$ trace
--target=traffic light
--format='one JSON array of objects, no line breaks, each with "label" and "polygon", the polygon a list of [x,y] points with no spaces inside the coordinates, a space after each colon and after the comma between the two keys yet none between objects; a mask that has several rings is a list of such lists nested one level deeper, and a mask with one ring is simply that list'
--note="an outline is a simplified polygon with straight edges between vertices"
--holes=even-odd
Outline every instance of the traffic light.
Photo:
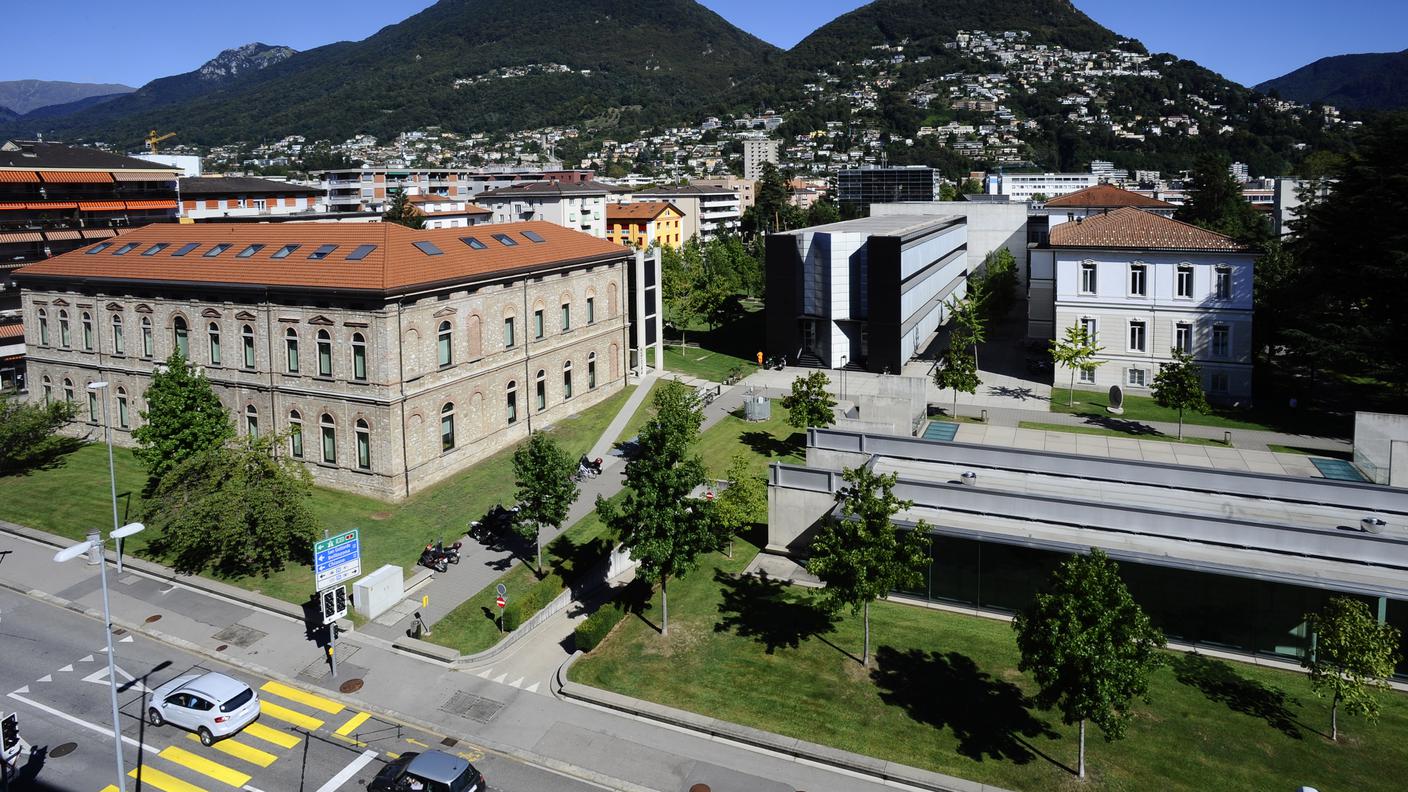
[{"label": "traffic light", "polygon": [[11,713],[0,722],[0,753],[7,754],[19,744],[19,735],[17,714]]},{"label": "traffic light", "polygon": [[324,624],[329,624],[346,616],[347,612],[347,591],[345,585],[340,585],[322,592],[322,612]]}]

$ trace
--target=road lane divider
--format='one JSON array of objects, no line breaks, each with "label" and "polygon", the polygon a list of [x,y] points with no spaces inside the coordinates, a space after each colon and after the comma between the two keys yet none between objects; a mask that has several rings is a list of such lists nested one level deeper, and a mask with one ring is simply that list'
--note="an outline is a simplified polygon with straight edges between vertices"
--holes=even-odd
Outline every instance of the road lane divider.
[{"label": "road lane divider", "polygon": [[265,700],[260,700],[260,708],[262,714],[303,728],[312,731],[319,729],[324,725],[324,721],[281,706]]},{"label": "road lane divider", "polygon": [[304,691],[300,689],[275,681],[267,681],[260,689],[264,692],[331,714],[338,714],[345,708],[343,704],[333,700]]},{"label": "road lane divider", "polygon": [[242,733],[279,746],[286,749],[291,748],[299,744],[302,740],[298,736],[279,730],[257,722],[249,723],[243,730]]},{"label": "road lane divider", "polygon": [[[225,739],[216,742],[210,747],[216,750],[260,767],[267,767],[277,760],[278,756],[238,741],[234,739]],[[199,737],[188,732],[187,736],[191,741],[199,742]]]},{"label": "road lane divider", "polygon": [[167,746],[158,754],[161,758],[236,788],[242,787],[251,780],[251,776],[176,746]]},{"label": "road lane divider", "polygon": [[320,787],[316,792],[336,792],[367,765],[379,755],[375,750],[366,750]]}]

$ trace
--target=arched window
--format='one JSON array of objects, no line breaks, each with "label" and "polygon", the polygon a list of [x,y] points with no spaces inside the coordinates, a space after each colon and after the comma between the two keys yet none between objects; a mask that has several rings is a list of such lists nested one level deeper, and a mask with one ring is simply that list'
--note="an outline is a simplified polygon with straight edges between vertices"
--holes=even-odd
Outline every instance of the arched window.
[{"label": "arched window", "polygon": [[332,352],[330,334],[325,330],[319,330],[317,334],[318,372],[320,377],[332,377]]},{"label": "arched window", "polygon": [[40,336],[39,341],[40,345],[44,346],[48,346],[50,342],[48,319],[46,310],[42,308],[37,310],[37,315],[39,326],[39,332]]},{"label": "arched window", "polygon": [[535,376],[536,410],[541,411],[546,408],[546,394],[545,371],[540,369]]},{"label": "arched window", "polygon": [[142,350],[142,356],[145,358],[152,358],[154,354],[153,332],[151,319],[144,316],[141,320]]},{"label": "arched window", "polygon": [[45,404],[48,405],[52,400],[52,383],[48,375],[46,375],[41,378],[43,398]]},{"label": "arched window", "polygon": [[173,332],[173,343],[175,351],[179,353],[183,358],[189,359],[188,327],[185,318],[178,315],[174,317],[172,326]]},{"label": "arched window", "polygon": [[565,400],[572,398],[572,362],[569,360],[564,363],[562,376],[563,398]]},{"label": "arched window", "polygon": [[114,355],[125,355],[125,340],[123,332],[123,320],[121,315],[114,313],[111,318],[112,332],[112,350]]},{"label": "arched window", "polygon": [[365,337],[360,333],[354,333],[351,340],[352,347],[353,379],[359,381],[365,381],[367,377],[367,359]]},{"label": "arched window", "polygon": [[441,408],[440,430],[442,445],[442,452],[452,450],[455,446],[455,416],[453,403],[447,403]]},{"label": "arched window", "polygon": [[336,441],[335,424],[331,415],[326,413],[321,416],[320,420],[322,451],[322,461],[329,464],[336,464]]},{"label": "arched window", "polygon": [[83,347],[85,351],[93,351],[93,325],[90,313],[85,311],[81,315],[81,328],[83,343]]},{"label": "arched window", "polygon": [[254,369],[256,364],[254,331],[251,325],[246,324],[241,327],[241,336],[243,356],[243,367],[247,369]]},{"label": "arched window", "polygon": [[60,345],[64,348],[69,348],[71,344],[69,320],[66,310],[60,310],[59,315],[60,341]]},{"label": "arched window", "polygon": [[252,404],[247,406],[245,412],[247,433],[250,438],[257,438],[259,434],[258,419],[258,412],[256,407]]},{"label": "arched window", "polygon": [[370,470],[370,431],[368,422],[362,419],[357,419],[355,426],[357,461],[357,467],[362,470]]},{"label": "arched window", "polygon": [[211,366],[221,366],[222,354],[220,338],[220,331],[218,323],[212,321],[208,326],[208,335],[209,357]]},{"label": "arched window", "polygon": [[299,358],[299,342],[298,335],[295,329],[290,327],[285,331],[286,361],[286,368],[288,373],[296,374],[300,371]]},{"label": "arched window", "polygon": [[290,434],[290,452],[292,457],[302,459],[304,454],[303,449],[303,430],[300,413],[296,410],[291,410],[289,414]]},{"label": "arched window", "polygon": [[66,377],[63,381],[63,392],[65,401],[72,403],[74,402],[74,387],[72,381]]},{"label": "arched window", "polygon": [[507,383],[506,390],[507,423],[511,425],[515,423],[517,419],[516,390],[516,382],[511,380]]},{"label": "arched window", "polygon": [[98,396],[96,391],[91,389],[86,389],[87,395],[89,419],[90,423],[98,423]]},{"label": "arched window", "polygon": [[597,356],[595,352],[588,353],[587,366],[587,383],[589,389],[594,389],[597,385],[596,372]]},{"label": "arched window", "polygon": [[440,367],[448,367],[452,362],[452,336],[451,323],[448,321],[442,321],[439,325],[437,335],[437,360]]},{"label": "arched window", "polygon": [[116,390],[116,394],[118,418],[118,423],[119,427],[125,429],[129,428],[129,409],[127,393],[123,387],[119,386]]},{"label": "arched window", "polygon": [[586,320],[587,324],[591,324],[595,322],[595,296],[589,293],[586,299]]}]

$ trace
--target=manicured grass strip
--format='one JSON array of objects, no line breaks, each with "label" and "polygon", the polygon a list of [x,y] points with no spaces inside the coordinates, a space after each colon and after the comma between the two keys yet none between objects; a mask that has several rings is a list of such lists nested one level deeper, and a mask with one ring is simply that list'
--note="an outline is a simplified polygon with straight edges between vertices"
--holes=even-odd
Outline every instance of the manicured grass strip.
[{"label": "manicured grass strip", "polygon": [[[1261,431],[1281,431],[1278,427],[1259,420],[1259,416],[1248,411],[1230,409],[1216,410],[1208,414],[1185,411],[1183,418],[1184,424]],[[1068,407],[1071,392],[1069,388],[1054,387],[1052,391],[1050,410],[1054,412],[1111,417],[1106,409],[1109,403],[1108,392],[1103,390],[1084,390],[1077,388],[1074,393],[1076,404]],[[1126,391],[1122,405],[1123,413],[1117,418],[1128,421],[1178,423],[1177,409],[1160,407],[1152,397],[1131,395]]]},{"label": "manicured grass strip", "polygon": [[1187,437],[1182,439],[1156,432],[1143,434],[1099,427],[1025,421],[1021,421],[1018,426],[1023,429],[1114,437],[1129,439],[1223,447],[1230,447],[1220,441],[1205,438]]},{"label": "manicured grass strip", "polygon": [[1268,444],[1268,450],[1278,453],[1294,454],[1352,461],[1353,457],[1352,452],[1292,446],[1277,444]]},{"label": "manicured grass strip", "polygon": [[805,435],[787,424],[787,411],[781,408],[778,400],[773,400],[771,417],[766,421],[752,422],[743,419],[739,413],[727,415],[703,433],[697,449],[711,477],[719,478],[724,475],[734,455],[741,452],[750,457],[752,466],[759,476],[764,474],[770,461],[779,461],[798,464],[805,463]]},{"label": "manicured grass strip", "polygon": [[677,372],[714,382],[723,382],[733,368],[741,368],[744,377],[758,370],[756,359],[750,360],[693,346],[681,347],[677,345],[666,345],[665,350],[665,368],[669,371]]},{"label": "manicured grass strip", "polygon": [[1015,790],[1293,789],[1306,784],[1320,789],[1399,790],[1408,772],[1408,695],[1387,694],[1378,724],[1341,716],[1341,742],[1328,742],[1329,703],[1312,695],[1304,675],[1194,655],[1169,654],[1170,665],[1152,676],[1151,704],[1137,703],[1124,740],[1107,744],[1092,727],[1086,739],[1090,779],[1082,785],[1070,773],[1076,758],[1075,728],[1062,725],[1058,714],[1033,708],[1031,679],[1017,669],[1018,653],[1009,623],[881,601],[871,607],[874,655],[870,670],[859,665],[862,636],[860,619],[846,610],[833,616],[818,608],[814,592],[759,578],[735,578],[755,552],[741,541],[734,561],[711,554],[696,571],[670,583],[670,635],[659,635],[659,595],[642,615],[630,615],[570,671],[574,681],[749,726]]}]

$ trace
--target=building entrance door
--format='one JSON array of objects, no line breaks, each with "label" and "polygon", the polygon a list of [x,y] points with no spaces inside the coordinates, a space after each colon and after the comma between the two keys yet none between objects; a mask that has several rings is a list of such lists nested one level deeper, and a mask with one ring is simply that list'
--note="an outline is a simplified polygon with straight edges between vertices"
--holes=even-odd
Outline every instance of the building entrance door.
[{"label": "building entrance door", "polygon": [[802,319],[801,336],[801,354],[817,354],[817,332],[816,321],[811,319]]}]

